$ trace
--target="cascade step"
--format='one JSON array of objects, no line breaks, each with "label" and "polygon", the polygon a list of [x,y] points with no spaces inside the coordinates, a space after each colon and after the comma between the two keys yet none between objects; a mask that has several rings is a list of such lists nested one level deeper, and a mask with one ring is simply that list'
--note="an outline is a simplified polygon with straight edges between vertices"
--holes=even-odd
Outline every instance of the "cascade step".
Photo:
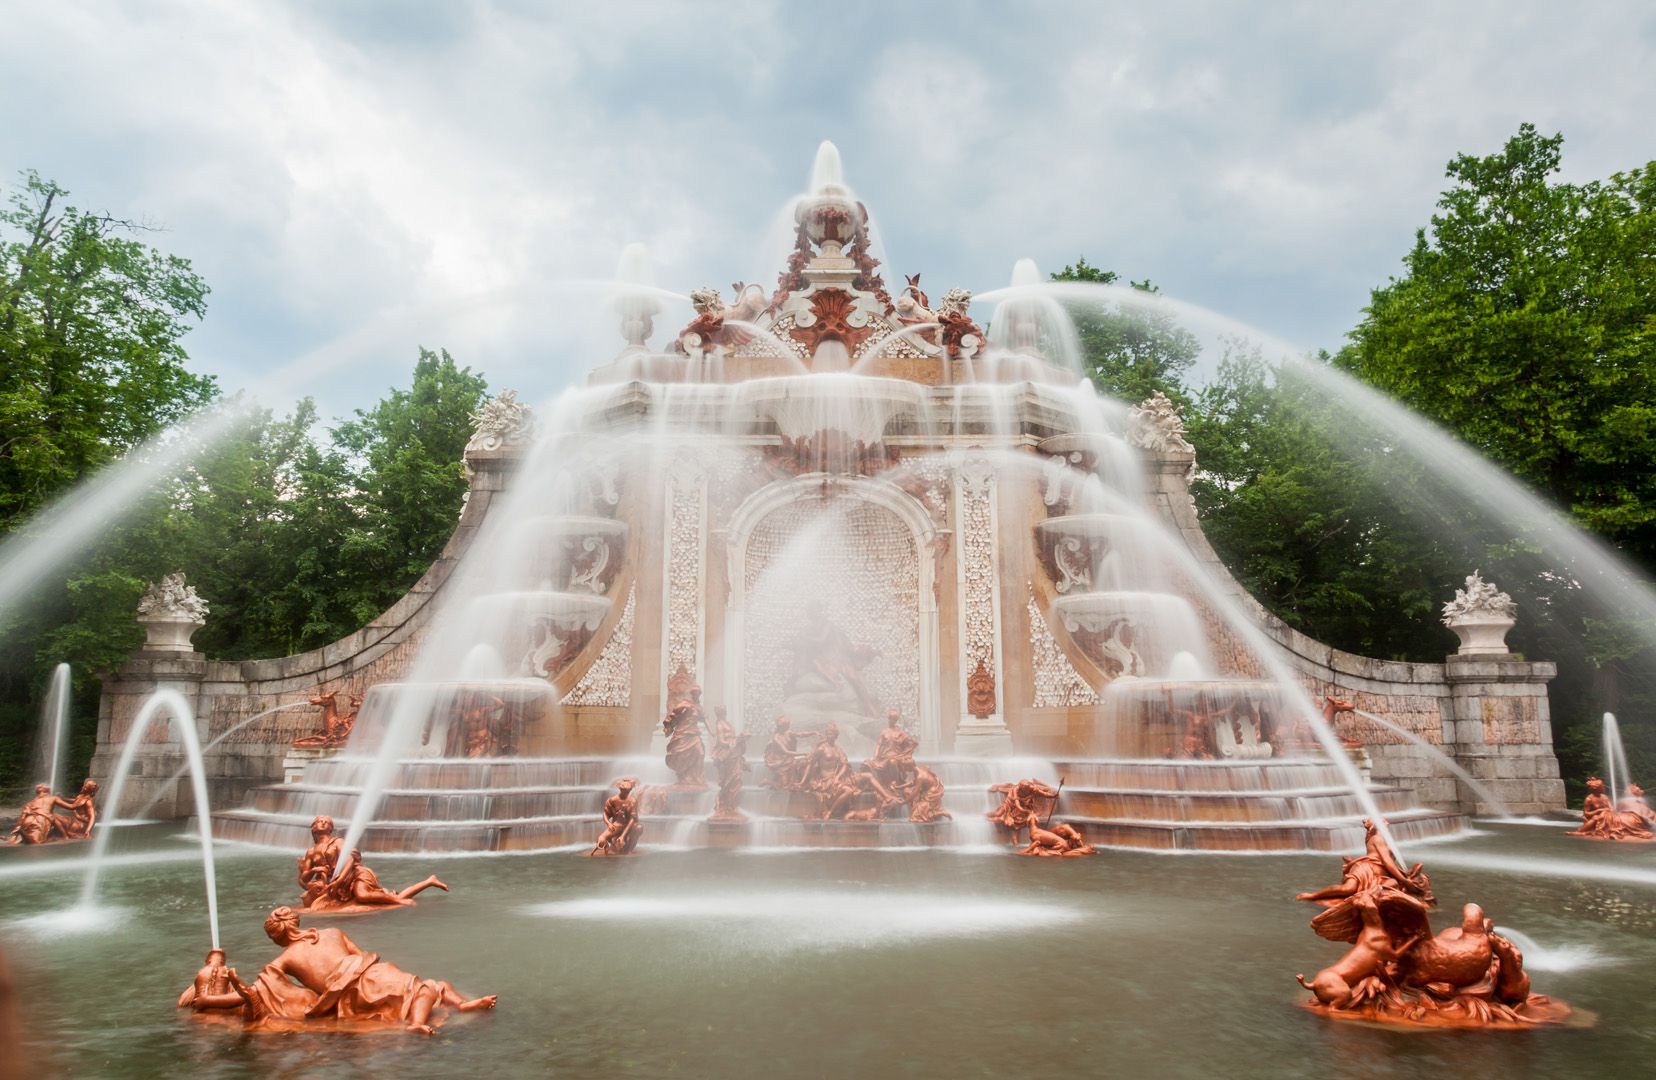
[{"label": "cascade step", "polygon": [[[902,807],[889,819],[868,822],[820,821],[815,796],[761,786],[762,765],[744,789],[741,809],[751,820],[735,824],[710,822],[716,789],[679,789],[650,779],[663,771],[654,759],[410,759],[397,763],[361,844],[363,852],[489,852],[585,846],[602,830],[601,810],[615,777],[646,776],[645,845],[848,847],[922,847],[1011,842],[984,818],[1001,800],[988,787],[1026,777],[1065,783],[1056,814],[1101,846],[1208,852],[1357,850],[1362,845],[1365,804],[1346,784],[1341,770],[1326,759],[1275,759],[1257,762],[1160,760],[920,759],[945,782],[944,806],[954,819],[924,824],[909,822]],[[347,830],[374,762],[366,758],[331,757],[306,763],[301,782],[257,788],[244,808],[214,813],[216,837],[291,849],[309,846],[309,824],[317,813],[333,816],[340,831]],[[1402,841],[1450,835],[1464,824],[1460,815],[1415,806],[1407,789],[1371,786],[1367,792]],[[853,805],[866,810],[874,799],[864,794]]]}]

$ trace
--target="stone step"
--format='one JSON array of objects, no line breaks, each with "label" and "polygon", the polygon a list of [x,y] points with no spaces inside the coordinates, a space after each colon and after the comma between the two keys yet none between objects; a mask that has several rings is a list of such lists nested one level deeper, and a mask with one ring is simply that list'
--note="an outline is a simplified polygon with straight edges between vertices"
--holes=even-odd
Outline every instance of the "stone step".
[{"label": "stone step", "polygon": [[[1361,849],[1365,838],[1360,817],[1311,821],[1204,822],[1107,819],[1065,816],[1061,819],[1075,825],[1091,843],[1103,846],[1218,853],[1297,852],[1354,852]],[[1416,808],[1387,819],[1396,840],[1410,842],[1452,835],[1464,827],[1464,819],[1456,813]]]},{"label": "stone step", "polygon": [[1070,786],[1108,789],[1235,792],[1301,790],[1311,788],[1346,788],[1346,781],[1340,769],[1326,760],[1304,759],[1269,760],[1257,762],[1152,760],[1138,761],[1061,761],[1053,763],[1058,775]]}]

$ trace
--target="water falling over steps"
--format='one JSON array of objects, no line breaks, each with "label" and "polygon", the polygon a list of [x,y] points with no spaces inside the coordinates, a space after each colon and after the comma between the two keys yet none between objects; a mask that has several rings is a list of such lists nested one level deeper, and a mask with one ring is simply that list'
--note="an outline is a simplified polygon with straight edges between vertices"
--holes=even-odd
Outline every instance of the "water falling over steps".
[{"label": "water falling over steps", "polygon": [[[743,795],[744,823],[708,823],[715,792],[668,790],[665,805],[645,812],[645,847],[804,848],[961,847],[1009,842],[983,818],[998,802],[988,785],[1031,776],[1066,781],[1056,816],[1077,826],[1096,845],[1170,851],[1237,852],[1344,851],[1361,847],[1363,807],[1332,763],[1315,759],[1275,759],[1264,762],[1196,761],[1052,761],[1011,759],[926,759],[948,788],[944,805],[954,819],[922,824],[899,819],[873,822],[807,821],[813,800],[749,783]],[[631,774],[665,787],[660,761],[634,758],[425,759],[402,760],[360,845],[366,853],[481,853],[569,848],[590,844],[601,828],[601,808],[612,779]],[[309,763],[301,782],[256,788],[247,806],[215,813],[214,834],[226,839],[294,850],[307,846],[313,816],[327,814],[346,826],[359,806],[361,782],[372,761],[361,757],[337,756]],[[1451,835],[1465,823],[1459,814],[1418,807],[1403,788],[1371,787],[1370,792],[1401,842]]]}]

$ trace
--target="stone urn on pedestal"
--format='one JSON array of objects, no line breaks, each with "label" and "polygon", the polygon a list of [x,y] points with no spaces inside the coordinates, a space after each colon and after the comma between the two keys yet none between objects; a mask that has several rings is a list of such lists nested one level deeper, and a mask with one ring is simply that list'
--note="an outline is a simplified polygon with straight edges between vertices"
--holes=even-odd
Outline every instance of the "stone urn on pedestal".
[{"label": "stone urn on pedestal", "polygon": [[1455,599],[1444,605],[1442,622],[1460,638],[1460,646],[1457,655],[1508,655],[1510,651],[1505,642],[1505,635],[1515,624],[1516,605],[1509,595],[1499,590],[1493,583],[1485,582],[1475,570],[1465,581],[1465,588],[1456,591]]},{"label": "stone urn on pedestal", "polygon": [[194,649],[190,639],[205,623],[208,612],[207,603],[199,597],[194,587],[185,584],[185,574],[181,571],[166,575],[159,581],[151,584],[140,600],[137,610],[137,621],[145,628],[146,636],[142,649],[148,652],[192,653]]}]

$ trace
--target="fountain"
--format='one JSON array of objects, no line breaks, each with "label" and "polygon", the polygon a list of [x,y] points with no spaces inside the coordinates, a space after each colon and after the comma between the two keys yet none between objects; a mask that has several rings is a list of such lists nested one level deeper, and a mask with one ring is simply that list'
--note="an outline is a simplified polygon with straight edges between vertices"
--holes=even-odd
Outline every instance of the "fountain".
[{"label": "fountain", "polygon": [[1573,1013],[1566,1004],[1532,992],[1519,947],[1496,930],[1479,905],[1466,903],[1460,925],[1433,936],[1428,915],[1437,902],[1420,864],[1404,870],[1381,839],[1377,822],[1365,822],[1370,835],[1364,855],[1344,861],[1342,883],[1299,895],[1298,899],[1327,905],[1310,923],[1320,938],[1353,944],[1343,958],[1311,979],[1295,976],[1314,996],[1307,1008],[1331,1018],[1425,1027],[1521,1029],[1562,1022]]},{"label": "fountain", "polygon": [[[1538,885],[1501,899],[1502,916],[1581,956],[1567,929],[1538,926],[1585,879],[1612,893],[1656,884],[1648,869],[1563,861],[1522,823],[1464,830],[1467,814],[1549,812],[1563,804],[1546,705],[1551,666],[1506,651],[1511,601],[1475,573],[1444,615],[1460,646],[1443,664],[1402,664],[1345,654],[1295,632],[1259,609],[1207,545],[1188,490],[1196,459],[1172,400],[1109,401],[1080,380],[1074,326],[1032,262],[1020,260],[990,319],[974,315],[973,294],[910,274],[894,294],[870,216],[825,145],[807,191],[784,214],[791,253],[775,284],[675,294],[653,287],[644,250],[630,246],[599,310],[614,313],[623,345],[579,386],[533,406],[504,390],[474,417],[467,501],[448,547],[406,596],[352,635],[301,656],[222,664],[190,646],[207,610],[175,574],[141,613],[148,633],[102,701],[97,777],[109,777],[109,818],[142,804],[181,817],[180,777],[190,775],[215,945],[179,1005],[270,1030],[431,1030],[444,1013],[494,1005],[385,964],[331,927],[301,929],[299,920],[391,909],[360,936],[417,933],[434,969],[469,963],[514,998],[543,1001],[549,967],[594,1016],[650,1015],[650,1025],[567,1024],[549,1041],[542,1009],[497,1017],[471,1050],[500,1072],[538,1056],[585,1069],[618,1053],[643,1072],[683,1071],[682,1048],[701,1045],[725,1076],[755,1070],[747,1048],[779,1034],[835,1072],[870,1069],[845,1057],[843,1032],[893,1024],[944,1073],[1027,1068],[1028,1030],[1040,1030],[1059,1068],[1093,1064],[1098,1038],[1128,1049],[1191,1001],[1189,979],[1124,980],[1073,944],[1103,934],[1110,962],[1155,971],[1206,971],[1225,949],[1237,1023],[1200,1026],[1206,1036],[1246,1029],[1267,1071],[1306,1039],[1268,988],[1291,941],[1266,905],[1285,862],[1129,857],[1102,849],[1257,855],[1363,849],[1336,885],[1305,897],[1329,906],[1313,927],[1356,948],[1304,984],[1327,1016],[1454,1026],[1528,1026],[1582,1016],[1530,991],[1521,952],[1536,950],[1468,904],[1460,928],[1430,933],[1431,883],[1397,853],[1418,841],[1454,838],[1439,860],[1495,882],[1522,868]],[[261,871],[235,877],[238,910],[273,903],[263,883],[297,872],[306,908],[275,910],[265,926],[282,954],[245,982],[218,947],[213,837]],[[386,889],[369,862],[465,857],[442,874],[477,904],[426,903],[438,877]],[[87,879],[128,866],[163,879],[169,853],[109,856],[107,819]],[[1052,1002],[1053,974],[1100,989],[1099,1006],[1072,1017]],[[7,899],[55,870],[22,865],[0,869]],[[369,1071],[397,1066],[366,1039],[349,1051]],[[1611,812],[1640,793],[1612,763]],[[1492,856],[1476,850],[1493,828],[1516,837]],[[891,999],[946,1002],[940,1009],[893,1010]]]},{"label": "fountain", "polygon": [[[789,214],[792,252],[773,289],[693,290],[691,319],[656,352],[650,340],[670,295],[653,287],[644,251],[627,249],[612,298],[625,346],[588,381],[535,410],[506,390],[479,412],[466,459],[472,487],[450,546],[406,598],[355,635],[306,655],[223,666],[189,650],[205,611],[157,604],[143,614],[150,636],[103,707],[112,720],[93,771],[106,773],[122,722],[155,685],[178,686],[205,716],[222,837],[299,850],[317,814],[340,821],[344,851],[426,853],[588,848],[606,826],[607,784],[622,775],[663,794],[646,842],[718,846],[979,844],[988,786],[1031,771],[1064,781],[1063,819],[1089,844],[1206,851],[1334,850],[1357,842],[1362,818],[1384,816],[1398,841],[1449,835],[1492,798],[1519,813],[1555,808],[1559,796],[1544,717],[1548,665],[1516,661],[1485,631],[1445,665],[1393,665],[1333,651],[1266,619],[1210,552],[1190,509],[1191,449],[1172,401],[1108,402],[1077,381],[1074,327],[1025,259],[984,332],[964,288],[923,289],[916,273],[892,296],[870,218],[828,147]],[[311,730],[248,721],[302,701],[324,710]],[[1354,708],[1338,736],[1310,702],[1336,693]],[[146,746],[145,778],[179,773],[175,747]],[[877,744],[890,709],[914,746],[896,758]],[[766,745],[767,776],[752,776],[735,733]],[[145,779],[146,793],[164,815],[168,784]],[[713,704],[726,713],[727,740],[707,717]],[[719,785],[707,787],[709,736]]]}]

